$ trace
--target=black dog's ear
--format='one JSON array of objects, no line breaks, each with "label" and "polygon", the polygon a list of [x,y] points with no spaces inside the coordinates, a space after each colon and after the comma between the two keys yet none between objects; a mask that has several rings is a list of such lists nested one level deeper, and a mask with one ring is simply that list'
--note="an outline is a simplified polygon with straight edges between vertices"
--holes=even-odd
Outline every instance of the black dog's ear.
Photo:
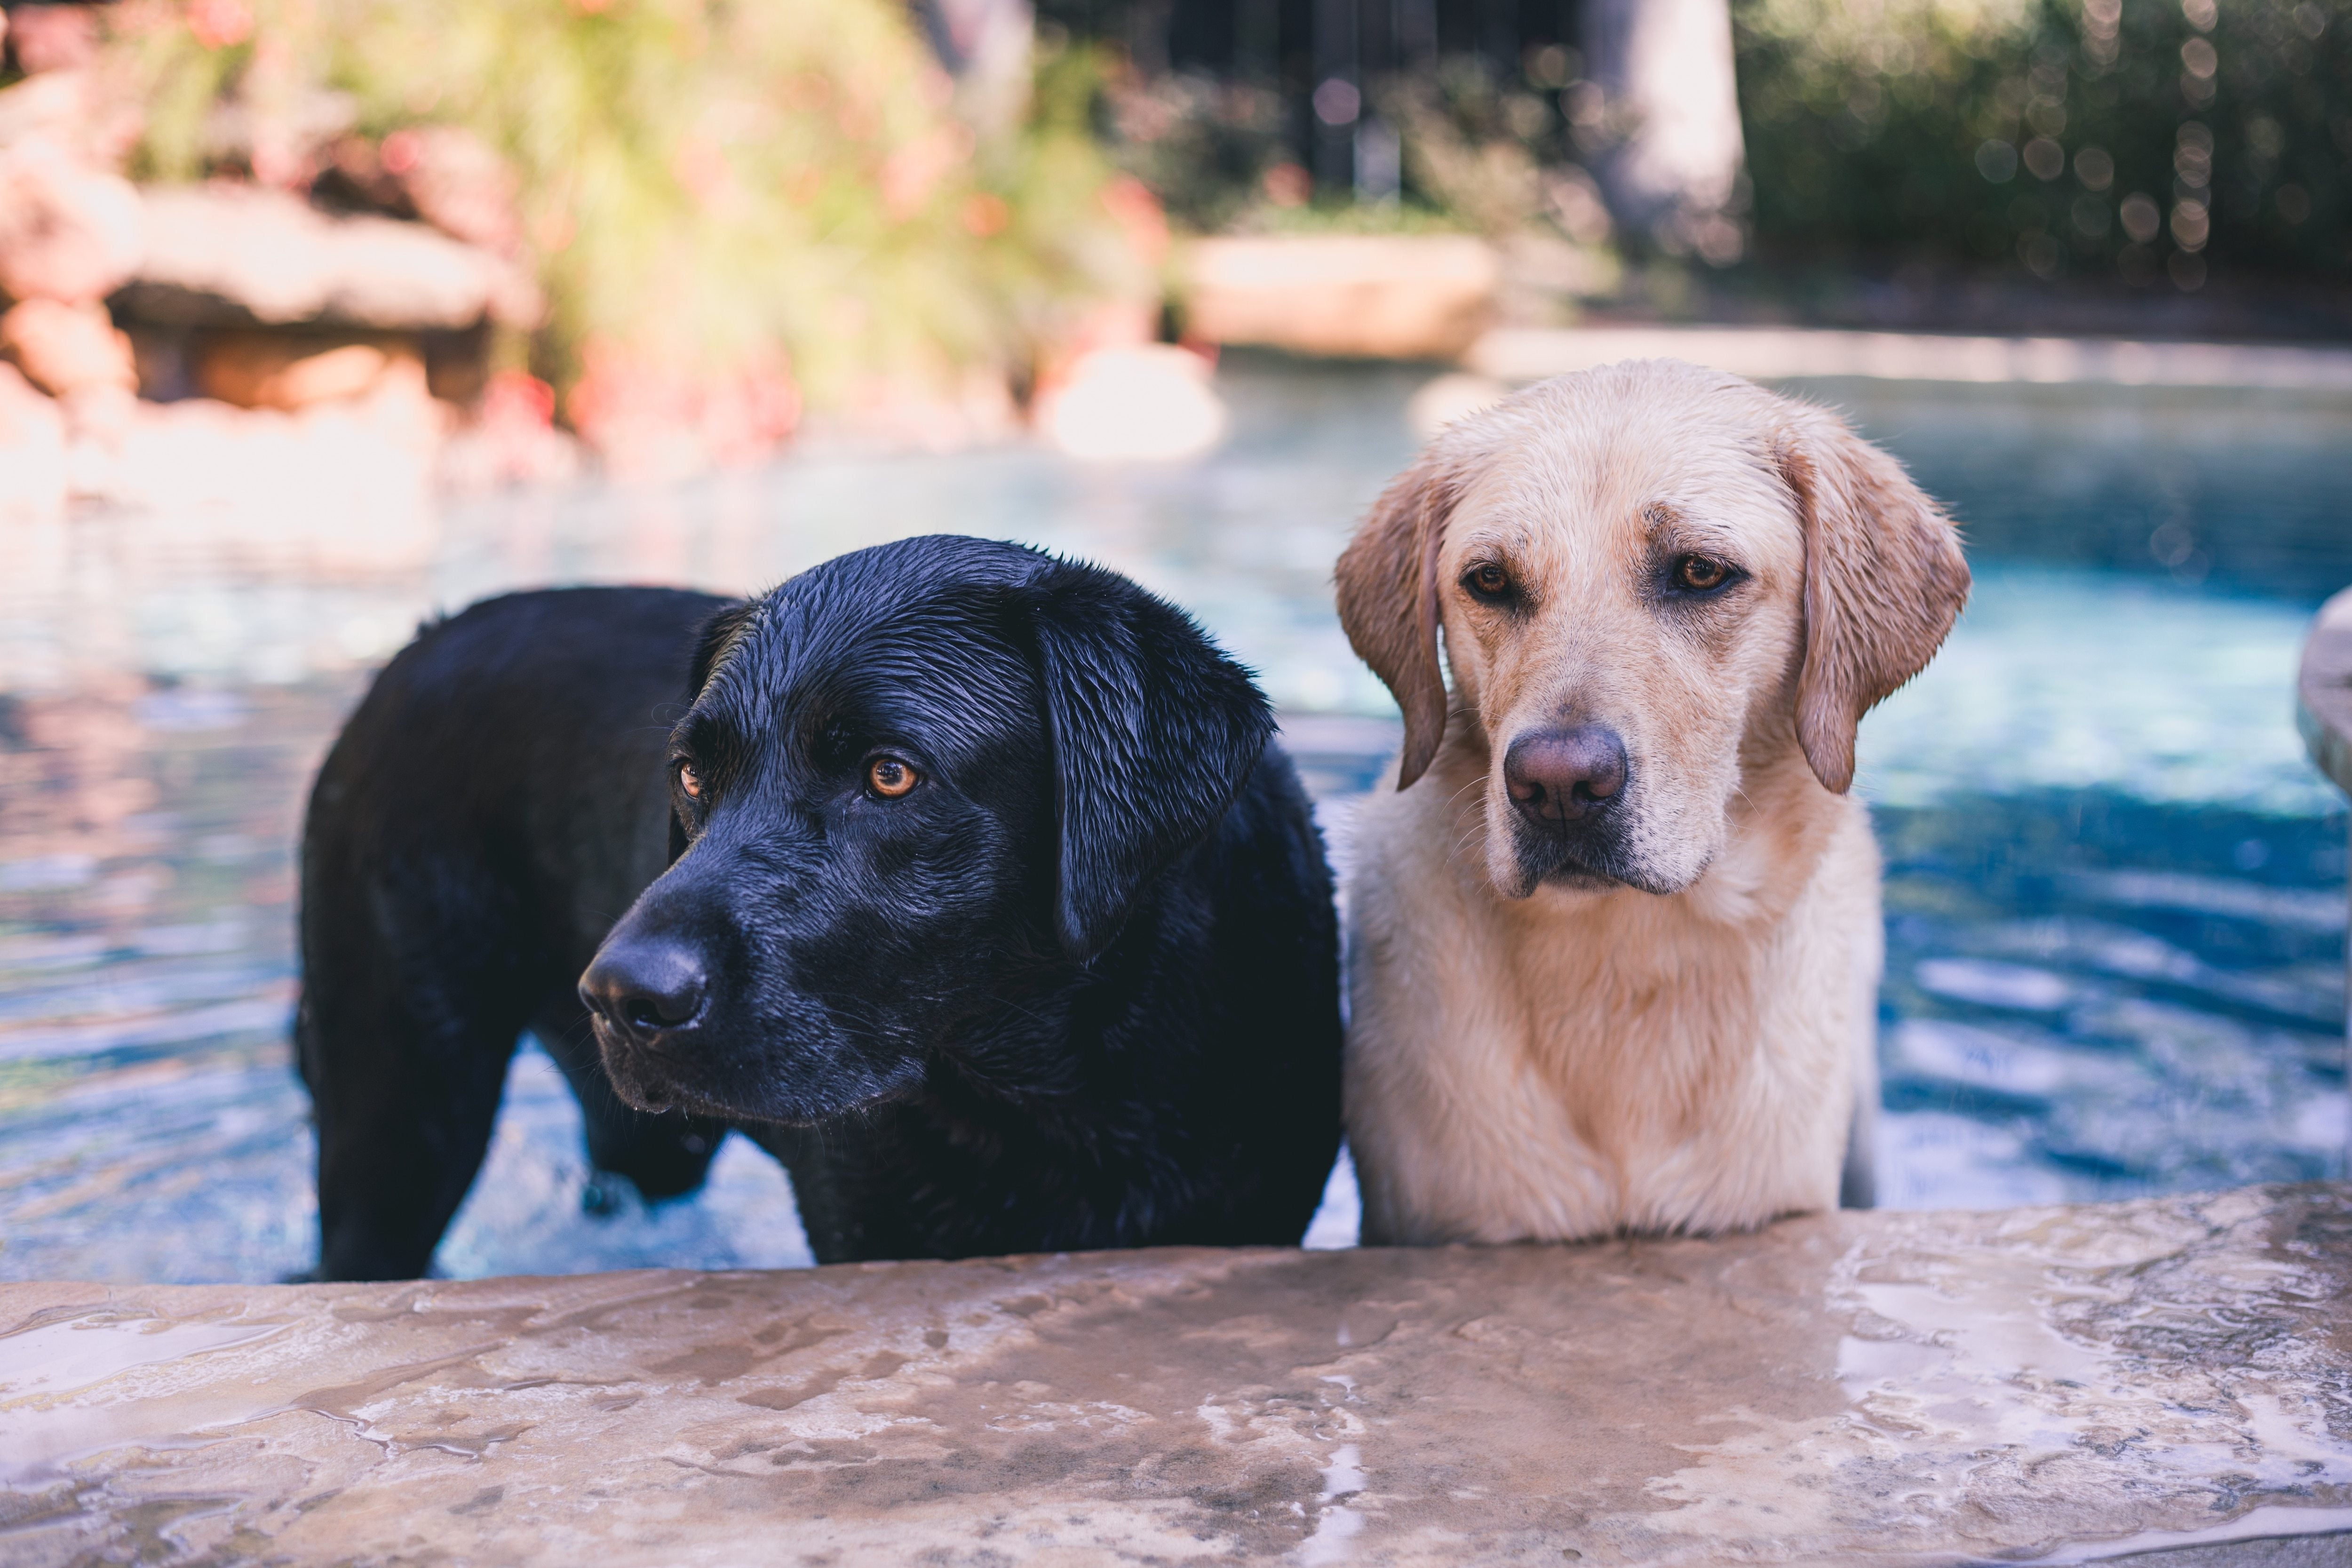
[{"label": "black dog's ear", "polygon": [[1058,828],[1057,935],[1066,953],[1084,962],[1116,937],[1141,888],[1217,824],[1258,759],[1275,726],[1267,704],[1245,669],[1218,651],[1187,616],[1126,580],[1087,566],[1051,568],[1034,582],[1034,633],[1051,732]]},{"label": "black dog's ear", "polygon": [[751,625],[761,601],[747,600],[727,605],[712,614],[700,626],[691,659],[687,695],[689,701],[699,696],[716,667]]},{"label": "black dog's ear", "polygon": [[[699,696],[713,671],[753,622],[760,601],[747,600],[725,605],[707,618],[698,629],[690,661],[686,694],[689,704]],[[668,864],[675,864],[684,854],[690,842],[684,824],[673,811],[668,825]]]}]

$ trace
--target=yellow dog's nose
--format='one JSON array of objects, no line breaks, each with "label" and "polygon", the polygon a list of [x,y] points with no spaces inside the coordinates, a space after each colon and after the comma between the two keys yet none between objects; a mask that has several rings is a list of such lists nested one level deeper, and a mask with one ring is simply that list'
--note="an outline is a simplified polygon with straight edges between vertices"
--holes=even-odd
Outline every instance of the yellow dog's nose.
[{"label": "yellow dog's nose", "polygon": [[1564,729],[1525,732],[1510,745],[1504,763],[1507,791],[1523,814],[1552,823],[1579,819],[1604,806],[1622,793],[1628,776],[1628,762],[1622,741],[1613,730],[1594,722]]}]

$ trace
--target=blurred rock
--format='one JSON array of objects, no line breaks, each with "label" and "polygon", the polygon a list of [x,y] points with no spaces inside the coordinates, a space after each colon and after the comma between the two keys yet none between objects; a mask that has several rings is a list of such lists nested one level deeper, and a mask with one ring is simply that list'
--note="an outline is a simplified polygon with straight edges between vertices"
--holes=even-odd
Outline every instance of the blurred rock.
[{"label": "blurred rock", "polygon": [[139,136],[144,119],[137,95],[117,78],[102,83],[94,70],[75,68],[31,76],[0,90],[0,150],[37,138],[66,153],[89,169],[115,170]]},{"label": "blurred rock", "polygon": [[313,195],[331,202],[370,208],[397,216],[419,218],[447,234],[501,256],[512,257],[520,249],[521,229],[517,205],[518,180],[511,167],[495,149],[471,132],[455,126],[426,126],[397,130],[379,142],[351,134],[335,139],[325,152],[330,166],[313,184]]},{"label": "blurred rock", "polygon": [[262,64],[273,57],[263,49],[237,91],[214,103],[204,122],[203,145],[206,165],[216,171],[246,170],[257,184],[270,188],[299,193],[309,186],[331,143],[351,131],[358,117],[358,104],[351,94],[284,79],[282,60],[278,69],[265,72]]},{"label": "blurred rock", "polygon": [[1041,391],[1035,408],[1037,426],[1055,447],[1071,456],[1088,460],[1170,460],[1195,456],[1213,448],[1224,435],[1228,417],[1223,405],[1210,385],[1210,365],[1202,356],[1173,345],[1146,344],[1097,350],[1078,357],[1061,384]]},{"label": "blurred rock", "polygon": [[15,298],[79,301],[99,299],[112,291],[132,272],[142,251],[139,195],[126,181],[87,166],[44,135],[28,135],[0,146],[0,291]]},{"label": "blurred rock", "polygon": [[371,391],[397,362],[415,363],[422,374],[422,357],[415,344],[400,341],[337,342],[306,334],[235,331],[208,336],[196,353],[194,375],[197,389],[205,395],[241,407],[294,411],[320,404],[358,396]]},{"label": "blurred rock", "polygon": [[167,405],[74,399],[70,476],[74,494],[87,500],[149,514],[173,531],[158,543],[199,548],[214,558],[330,573],[370,573],[413,567],[428,559],[439,535],[432,483],[445,415],[426,392],[422,366],[413,360],[394,357],[362,395],[312,405],[296,413],[244,409],[204,397]]},{"label": "blurred rock", "polygon": [[107,443],[116,443],[130,430],[146,406],[131,387],[109,384],[77,388],[58,399],[66,419],[69,443],[94,439]]},{"label": "blurred rock", "polygon": [[60,398],[58,405],[66,421],[68,492],[71,497],[106,497],[113,485],[116,455],[155,405],[142,402],[131,390],[119,386],[96,386],[81,389]]},{"label": "blurred rock", "polygon": [[0,363],[0,524],[26,523],[53,518],[62,512],[67,492],[66,423],[58,405],[33,387],[13,366]]},{"label": "blurred rock", "polygon": [[1270,345],[1306,354],[1442,361],[1461,355],[1485,327],[1492,312],[1501,271],[1496,255],[1486,242],[1465,235],[1230,237],[1195,241],[1186,257],[1188,321],[1192,334],[1211,342]]},{"label": "blurred rock", "polygon": [[28,76],[74,69],[89,64],[98,53],[100,40],[94,7],[80,4],[31,4],[16,5],[8,10],[5,32],[7,49],[19,68]]},{"label": "blurred rock", "polygon": [[56,396],[97,386],[135,389],[138,382],[130,338],[115,328],[104,306],[94,301],[73,304],[36,297],[23,300],[0,316],[0,353],[37,385]]},{"label": "blurred rock", "polygon": [[516,205],[518,183],[512,169],[496,151],[472,132],[455,126],[432,126],[397,132],[384,140],[380,155],[423,220],[454,237],[502,256],[513,256],[520,247],[520,225]]},{"label": "blurred rock", "polygon": [[419,224],[370,216],[331,216],[283,192],[216,182],[202,186],[150,189],[143,193],[143,257],[121,301],[128,313],[146,321],[190,324],[326,322],[383,329],[461,329],[488,317],[518,325],[536,325],[544,309],[535,286],[519,268],[498,257]]}]

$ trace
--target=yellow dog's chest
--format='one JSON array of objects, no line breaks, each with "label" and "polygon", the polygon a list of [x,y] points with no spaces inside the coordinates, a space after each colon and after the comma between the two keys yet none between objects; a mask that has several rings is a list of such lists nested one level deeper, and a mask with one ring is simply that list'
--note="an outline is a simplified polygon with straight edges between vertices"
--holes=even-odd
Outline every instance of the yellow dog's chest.
[{"label": "yellow dog's chest", "polygon": [[1740,1229],[1789,1212],[1835,1205],[1859,1058],[1867,1048],[1876,964],[1875,865],[1865,834],[1856,845],[1835,845],[1812,883],[1765,921],[1721,921],[1696,900],[1631,892],[1501,900],[1453,866],[1414,854],[1415,834],[1365,844],[1354,880],[1349,1123],[1365,1180],[1368,1235],[1388,1240],[1573,1238],[1617,1232]]}]

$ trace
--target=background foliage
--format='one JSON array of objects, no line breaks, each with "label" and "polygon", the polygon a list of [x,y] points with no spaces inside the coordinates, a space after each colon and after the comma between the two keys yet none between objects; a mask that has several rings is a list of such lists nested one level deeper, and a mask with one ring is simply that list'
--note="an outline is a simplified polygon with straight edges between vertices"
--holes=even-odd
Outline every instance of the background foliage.
[{"label": "background foliage", "polygon": [[1101,197],[1113,175],[1082,116],[1046,92],[1025,124],[984,144],[954,113],[951,87],[896,0],[740,5],[711,0],[136,0],[118,10],[116,57],[146,115],[132,172],[164,181],[229,172],[298,188],[317,178],[353,136],[379,152],[404,130],[461,127],[500,153],[510,170],[516,249],[546,288],[551,319],[530,348],[535,370],[569,387],[599,359],[721,374],[783,367],[814,403],[856,403],[883,382],[947,384],[971,363],[1021,373],[1096,297],[1150,292],[1156,284]]},{"label": "background foliage", "polygon": [[2343,274],[2352,261],[2352,5],[2341,0],[1747,0],[1736,5],[1740,86],[1759,235],[1782,251],[1832,255],[1872,250],[1977,262],[2012,260],[2039,275],[2153,277],[2161,266],[2184,283],[2202,279],[2204,261],[2237,268]]}]

